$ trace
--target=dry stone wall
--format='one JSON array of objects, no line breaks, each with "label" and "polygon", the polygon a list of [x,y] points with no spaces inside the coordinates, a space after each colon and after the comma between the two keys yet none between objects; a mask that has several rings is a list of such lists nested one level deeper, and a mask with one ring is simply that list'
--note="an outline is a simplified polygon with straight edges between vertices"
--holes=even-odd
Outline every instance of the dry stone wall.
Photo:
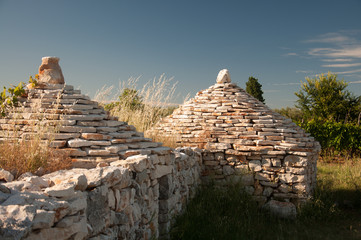
[{"label": "dry stone wall", "polygon": [[73,169],[55,172],[39,177],[27,173],[15,182],[10,173],[0,170],[0,193],[0,239],[139,239],[166,238],[174,216],[180,214],[202,180],[212,178],[224,184],[234,180],[242,182],[247,190],[261,205],[265,204],[272,211],[295,214],[295,208],[293,204],[306,199],[311,195],[316,179],[316,164],[320,145],[291,121],[272,111],[233,83],[227,70],[222,70],[217,77],[217,83],[206,90],[199,92],[196,96],[158,124],[150,133],[175,138],[184,147],[174,150],[145,137],[132,126],[108,115],[100,105],[65,83],[57,58],[45,57],[39,71],[42,79],[36,87],[29,86],[24,96],[20,100],[21,106],[15,109],[5,118],[0,119],[0,141],[39,138],[52,147],[69,154],[73,161]]},{"label": "dry stone wall", "polygon": [[200,149],[183,148],[176,151],[166,150],[153,150],[151,155],[134,155],[125,160],[113,161],[109,166],[90,169],[81,169],[63,170],[39,177],[29,175],[21,180],[0,184],[0,238],[5,239],[94,239],[141,239],[166,238],[173,219],[184,209],[188,199],[193,195],[200,181],[201,163]]},{"label": "dry stone wall", "polygon": [[230,179],[241,179],[249,192],[262,204],[273,199],[277,200],[298,202],[309,198],[316,183],[316,166],[320,144],[289,119],[285,118],[248,94],[235,84],[231,83],[230,75],[227,70],[221,70],[218,76],[216,84],[205,90],[198,92],[196,96],[184,104],[171,115],[163,119],[150,133],[176,139],[178,145],[197,147],[203,149],[204,170],[203,175],[225,182]]}]

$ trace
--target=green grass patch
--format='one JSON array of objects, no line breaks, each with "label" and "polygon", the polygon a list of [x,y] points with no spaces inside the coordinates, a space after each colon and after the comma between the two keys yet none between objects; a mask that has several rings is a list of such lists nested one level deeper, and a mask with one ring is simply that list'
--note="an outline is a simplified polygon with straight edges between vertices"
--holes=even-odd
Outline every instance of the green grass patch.
[{"label": "green grass patch", "polygon": [[296,239],[361,239],[361,208],[360,204],[361,198],[360,194],[361,178],[361,161],[355,161],[343,165],[324,163],[320,163],[318,169],[318,184],[313,198],[298,211],[298,218],[294,220],[288,220],[280,219],[270,215],[262,210],[257,205],[243,190],[239,184],[234,184],[224,190],[212,184],[200,188],[195,198],[190,201],[184,214],[178,217],[171,233],[171,239]]}]

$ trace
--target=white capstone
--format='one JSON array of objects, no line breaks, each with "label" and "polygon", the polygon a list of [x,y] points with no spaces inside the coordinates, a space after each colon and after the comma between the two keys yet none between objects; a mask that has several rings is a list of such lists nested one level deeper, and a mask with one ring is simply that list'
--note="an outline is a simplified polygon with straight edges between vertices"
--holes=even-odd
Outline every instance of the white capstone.
[{"label": "white capstone", "polygon": [[222,69],[224,70],[221,70],[218,74],[216,82],[219,84],[228,83],[232,82],[231,81],[230,75],[227,69]]}]

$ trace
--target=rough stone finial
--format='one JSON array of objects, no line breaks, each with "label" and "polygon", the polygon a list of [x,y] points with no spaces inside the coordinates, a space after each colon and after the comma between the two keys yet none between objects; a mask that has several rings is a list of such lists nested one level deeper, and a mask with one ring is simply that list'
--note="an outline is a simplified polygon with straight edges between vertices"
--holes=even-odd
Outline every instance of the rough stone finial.
[{"label": "rough stone finial", "polygon": [[62,73],[61,69],[59,65],[59,60],[61,60],[57,57],[43,57],[42,59],[42,63],[39,68],[39,82],[43,83],[58,84],[64,84],[64,77]]},{"label": "rough stone finial", "polygon": [[217,77],[216,83],[217,82],[219,84],[226,83],[230,83],[231,81],[230,75],[227,69],[224,69],[220,71]]}]

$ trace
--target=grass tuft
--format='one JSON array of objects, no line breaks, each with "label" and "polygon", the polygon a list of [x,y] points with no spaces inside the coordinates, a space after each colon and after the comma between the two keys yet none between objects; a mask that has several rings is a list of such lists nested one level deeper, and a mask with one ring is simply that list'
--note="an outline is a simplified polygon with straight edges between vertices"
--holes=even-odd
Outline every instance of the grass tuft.
[{"label": "grass tuft", "polygon": [[26,172],[30,172],[37,175],[41,175],[62,169],[70,169],[72,164],[71,159],[65,152],[61,151],[48,147],[39,140],[35,139],[30,140],[12,141],[5,141],[0,144],[0,167],[12,173],[16,179],[22,174]]},{"label": "grass tuft", "polygon": [[[95,100],[103,103],[105,109],[109,111],[111,115],[117,117],[120,121],[124,121],[131,125],[135,126],[138,131],[144,132],[152,127],[162,118],[171,114],[178,105],[173,103],[175,97],[174,95],[177,83],[172,83],[174,78],[167,78],[163,73],[159,78],[155,78],[147,83],[140,89],[137,88],[139,78],[131,78],[126,81],[121,81],[119,84],[119,88],[116,94],[112,97],[111,97],[114,87],[104,87],[95,95]],[[112,98],[110,103],[105,100],[110,97]]]}]

